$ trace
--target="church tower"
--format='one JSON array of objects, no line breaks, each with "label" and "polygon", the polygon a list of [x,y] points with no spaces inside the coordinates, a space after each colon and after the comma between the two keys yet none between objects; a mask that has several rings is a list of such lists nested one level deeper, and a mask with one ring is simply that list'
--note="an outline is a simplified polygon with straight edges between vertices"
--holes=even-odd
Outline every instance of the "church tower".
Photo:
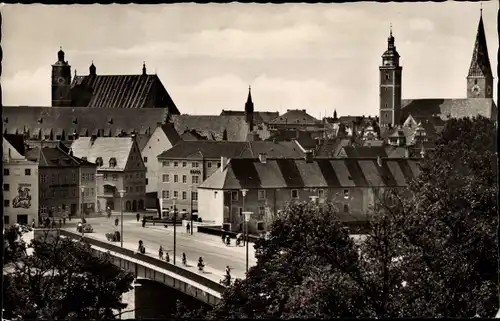
[{"label": "church tower", "polygon": [[249,85],[249,90],[247,100],[245,104],[245,115],[246,121],[249,126],[250,131],[254,130],[253,129],[254,105],[252,99],[251,92],[251,88]]},{"label": "church tower", "polygon": [[493,76],[490,64],[483,21],[482,16],[482,8],[481,11],[474,48],[471,62],[467,78],[467,98],[493,98]]},{"label": "church tower", "polygon": [[388,47],[382,56],[382,64],[379,68],[380,76],[380,126],[392,126],[399,125],[401,114],[401,94],[402,72],[402,68],[399,64],[399,59],[400,57],[396,49],[395,40],[392,34],[392,27],[391,25],[390,35],[388,39]]},{"label": "church tower", "polygon": [[70,93],[71,79],[71,67],[68,62],[64,60],[64,52],[61,48],[58,54],[58,61],[52,65],[52,106],[57,107],[67,107],[71,106],[71,97]]}]

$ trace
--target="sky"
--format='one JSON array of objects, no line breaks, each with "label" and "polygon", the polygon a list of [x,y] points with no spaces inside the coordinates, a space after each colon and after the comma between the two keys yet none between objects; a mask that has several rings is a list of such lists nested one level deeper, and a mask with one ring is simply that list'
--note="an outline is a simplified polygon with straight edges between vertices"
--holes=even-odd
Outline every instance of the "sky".
[{"label": "sky", "polygon": [[[403,69],[402,94],[404,99],[419,98],[466,98],[466,78],[470,63],[480,14],[480,4],[471,2],[417,3],[358,3],[341,4],[181,4],[159,5],[64,5],[57,6],[5,4],[1,7],[3,22],[2,30],[3,68],[2,81],[3,105],[50,106],[51,66],[57,59],[57,52],[61,45],[72,68],[79,75],[87,75],[93,60],[99,75],[140,74],[144,60],[149,74],[156,73],[181,112],[185,114],[218,114],[223,110],[243,110],[250,84],[255,110],[285,112],[289,109],[305,109],[314,117],[331,116],[336,108],[338,115],[378,115],[379,92],[378,87],[381,55],[385,51],[391,23]],[[482,4],[490,60],[496,80],[498,42],[496,20],[499,1],[489,1]]]}]

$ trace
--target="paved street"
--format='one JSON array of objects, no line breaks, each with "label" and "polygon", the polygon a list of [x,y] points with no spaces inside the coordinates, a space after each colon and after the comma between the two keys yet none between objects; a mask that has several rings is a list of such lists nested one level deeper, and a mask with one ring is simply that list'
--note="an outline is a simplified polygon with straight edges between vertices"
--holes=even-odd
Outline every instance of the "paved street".
[{"label": "paved street", "polygon": [[[231,274],[233,278],[244,278],[246,261],[245,252],[245,247],[235,247],[233,238],[230,248],[223,244],[220,237],[196,232],[192,235],[186,233],[186,229],[181,226],[177,226],[176,266],[177,265],[182,267],[182,252],[186,253],[188,264],[187,269],[197,271],[197,260],[201,256],[205,263],[205,274],[208,278],[218,281],[222,278],[225,273],[225,268],[228,264],[232,269]],[[146,254],[157,258],[159,246],[163,246],[164,252],[168,251],[170,256],[171,263],[173,263],[173,249],[174,229],[172,225],[166,228],[161,224],[154,226],[149,222],[144,229],[141,222],[137,222],[135,217],[126,215],[124,218],[124,247],[136,251],[138,247],[138,241],[142,239],[146,248]],[[87,233],[86,236],[107,242],[105,233],[113,232],[120,229],[120,225],[117,227],[114,226],[114,221],[117,216],[114,216],[110,219],[104,218],[91,218],[87,219],[88,223],[92,224],[95,233]],[[256,261],[254,254],[253,243],[249,243],[249,266],[255,265]],[[76,224],[80,220],[73,220],[62,227],[70,231],[75,231]],[[109,242],[115,245],[120,246],[120,242]]]}]

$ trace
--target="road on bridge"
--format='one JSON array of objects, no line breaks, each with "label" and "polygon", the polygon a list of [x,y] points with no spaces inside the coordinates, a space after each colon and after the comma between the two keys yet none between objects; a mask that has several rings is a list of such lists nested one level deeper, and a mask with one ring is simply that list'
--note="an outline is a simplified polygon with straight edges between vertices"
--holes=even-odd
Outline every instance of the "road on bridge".
[{"label": "road on bridge", "polygon": [[[227,247],[218,236],[195,232],[191,235],[187,233],[185,228],[178,224],[176,234],[176,265],[182,267],[182,252],[186,253],[188,263],[186,269],[198,272],[197,265],[198,258],[202,257],[205,264],[205,276],[217,282],[223,278],[226,266],[231,267],[231,277],[236,278],[244,278],[246,267],[246,248],[242,246],[236,247],[233,238],[231,246]],[[147,222],[146,227],[142,228],[142,222],[137,222],[134,216],[124,216],[123,231],[124,248],[137,251],[138,241],[142,240],[146,248],[146,255],[158,258],[158,250],[160,246],[170,254],[170,263],[173,263],[174,228],[170,224],[167,229],[161,224],[154,225]],[[120,242],[108,242],[104,233],[111,233],[120,229],[120,224],[116,227],[114,223],[116,217],[114,214],[110,219],[103,217],[85,219],[93,226],[94,232],[85,234],[85,236],[120,246]],[[249,267],[256,264],[255,254],[253,243],[249,243]],[[76,231],[77,220],[71,220],[62,228],[72,232]]]}]

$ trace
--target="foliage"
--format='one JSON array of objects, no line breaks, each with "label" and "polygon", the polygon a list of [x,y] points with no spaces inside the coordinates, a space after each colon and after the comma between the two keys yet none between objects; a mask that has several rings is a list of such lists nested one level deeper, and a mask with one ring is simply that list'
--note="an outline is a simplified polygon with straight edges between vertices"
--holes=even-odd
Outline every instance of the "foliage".
[{"label": "foliage", "polygon": [[10,263],[26,253],[26,245],[22,238],[22,234],[19,226],[13,225],[5,229],[4,242],[4,264]]},{"label": "foliage", "polygon": [[113,264],[108,254],[101,254],[93,253],[89,244],[73,241],[68,238],[55,238],[54,242],[41,242],[33,239],[28,247],[33,248],[33,254],[19,258],[15,263],[14,270],[4,276],[4,293],[10,293],[4,300],[5,314],[26,319],[114,319],[113,310],[124,309],[127,305],[121,303],[121,295],[132,288],[133,275],[124,271]]},{"label": "foliage", "polygon": [[424,317],[454,317],[493,316],[498,309],[498,260],[496,228],[498,224],[497,207],[496,131],[493,121],[481,117],[473,119],[449,120],[437,141],[436,149],[428,154],[421,164],[421,174],[405,189],[388,189],[375,191],[376,200],[370,230],[365,239],[357,243],[349,236],[349,231],[337,221],[333,204],[290,203],[275,219],[271,226],[269,239],[256,241],[257,266],[251,267],[245,280],[237,280],[223,295],[222,302],[205,316],[212,319],[265,318]]}]

